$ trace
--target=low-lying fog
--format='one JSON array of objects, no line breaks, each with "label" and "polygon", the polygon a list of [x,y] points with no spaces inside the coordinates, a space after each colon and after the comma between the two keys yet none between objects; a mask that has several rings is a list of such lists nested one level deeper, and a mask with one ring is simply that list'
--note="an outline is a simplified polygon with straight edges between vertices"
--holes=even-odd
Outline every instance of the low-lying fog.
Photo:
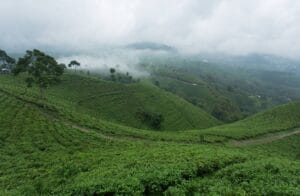
[{"label": "low-lying fog", "polygon": [[58,62],[68,65],[71,60],[76,60],[81,64],[79,69],[86,70],[106,75],[109,74],[110,68],[115,68],[117,72],[124,73],[128,73],[134,77],[146,77],[150,74],[146,70],[139,66],[142,61],[143,57],[148,57],[150,56],[154,58],[157,57],[165,57],[173,54],[163,50],[152,50],[148,49],[138,50],[134,50],[126,48],[119,48],[101,49],[96,52],[85,54],[66,55],[57,57]]}]

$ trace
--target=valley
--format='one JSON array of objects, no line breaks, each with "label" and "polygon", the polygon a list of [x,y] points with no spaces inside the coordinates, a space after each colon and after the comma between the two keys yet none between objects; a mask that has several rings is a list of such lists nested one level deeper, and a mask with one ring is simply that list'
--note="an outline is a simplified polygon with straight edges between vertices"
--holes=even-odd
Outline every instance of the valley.
[{"label": "valley", "polygon": [[[294,129],[300,121],[298,110],[299,102],[288,103],[229,124],[223,124],[202,110],[176,96],[165,92],[145,81],[135,84],[121,84],[106,82],[96,78],[71,73],[67,73],[60,84],[49,89],[46,100],[39,99],[39,89],[24,87],[23,76],[1,75],[0,80],[1,116],[0,120],[1,134],[1,161],[0,190],[2,195],[79,194],[152,194],[163,193],[173,195],[200,192],[208,194],[241,194],[250,193],[257,194],[264,193],[269,194],[274,193],[295,194],[299,193],[299,129]],[[149,127],[145,130],[134,117],[129,109],[140,110],[133,104],[139,100],[144,105],[155,107],[166,98],[171,105],[159,106],[164,116],[172,114],[167,122],[179,128],[173,130],[163,125],[159,131]],[[153,92],[159,101],[137,96],[147,93],[150,97]],[[116,100],[134,99],[136,101],[123,103]],[[193,111],[191,117],[185,113],[187,106],[189,111]],[[120,117],[113,113],[124,111]],[[277,184],[272,183],[272,178],[277,178]],[[106,106],[110,102],[115,104]],[[179,127],[184,126],[186,131]],[[193,121],[193,116],[198,118]]]}]

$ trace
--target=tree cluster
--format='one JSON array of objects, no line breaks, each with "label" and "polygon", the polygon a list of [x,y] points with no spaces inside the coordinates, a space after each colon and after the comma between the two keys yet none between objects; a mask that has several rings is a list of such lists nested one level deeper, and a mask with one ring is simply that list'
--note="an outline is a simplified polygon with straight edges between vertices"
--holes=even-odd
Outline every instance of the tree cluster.
[{"label": "tree cluster", "polygon": [[74,67],[76,73],[77,68],[78,66],[79,68],[80,64],[78,61],[74,60],[72,60],[68,65],[69,68]]},{"label": "tree cluster", "polygon": [[137,114],[138,118],[145,124],[146,124],[152,128],[158,130],[161,128],[162,123],[164,120],[163,115],[158,113],[154,113],[145,111],[138,111]]},{"label": "tree cluster", "polygon": [[34,84],[37,85],[40,91],[41,98],[45,98],[44,94],[47,87],[56,84],[60,81],[60,77],[63,73],[66,67],[64,64],[60,64],[52,57],[36,49],[32,51],[28,50],[24,56],[19,59],[13,70],[13,75],[17,75],[21,73],[26,73],[26,82],[28,87],[32,87]]},{"label": "tree cluster", "polygon": [[126,74],[118,73],[115,68],[110,68],[110,79],[113,81],[123,83],[130,83],[135,82],[133,78],[129,73],[130,72],[126,72]]}]

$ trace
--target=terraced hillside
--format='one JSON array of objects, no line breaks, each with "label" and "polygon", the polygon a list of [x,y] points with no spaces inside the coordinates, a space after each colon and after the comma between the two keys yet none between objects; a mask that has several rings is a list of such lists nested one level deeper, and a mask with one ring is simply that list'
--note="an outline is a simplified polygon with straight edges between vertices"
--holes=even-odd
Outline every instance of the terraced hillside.
[{"label": "terraced hillside", "polygon": [[209,134],[221,136],[236,139],[243,139],[257,136],[269,133],[277,132],[291,129],[296,127],[300,127],[300,101],[296,102],[291,102],[287,104],[281,105],[269,110],[257,114],[242,120],[229,124],[214,127],[200,131],[204,134]]},{"label": "terraced hillside", "polygon": [[[57,104],[58,102],[67,107],[78,112],[88,114],[96,118],[106,120],[133,127],[147,129],[153,129],[150,122],[143,118],[146,116],[162,116],[160,130],[184,130],[198,128],[205,128],[217,125],[219,122],[213,117],[199,108],[176,96],[162,90],[147,82],[143,82],[126,85],[113,82],[109,82],[98,79],[85,76],[73,75],[65,74],[61,84],[50,89],[48,93],[49,99]],[[23,82],[21,78],[15,78],[8,76],[4,76],[0,78],[2,87],[11,88],[11,83],[20,87],[18,92],[24,91]],[[29,92],[37,94],[36,89],[30,89]]]},{"label": "terraced hillside", "polygon": [[183,70],[177,70],[174,68],[172,68],[173,71],[166,70],[162,69],[154,72],[151,77],[152,81],[160,87],[181,97],[200,108],[204,109],[204,110],[218,118],[220,120],[226,122],[230,122],[235,121],[243,117],[243,116],[238,106],[231,100],[227,97],[223,95],[227,95],[223,91],[223,94],[218,91],[206,81],[202,80],[201,77],[197,77],[188,72],[187,73]]},{"label": "terraced hillside", "polygon": [[[254,63],[250,66],[242,66],[242,64],[237,63],[235,67],[233,62],[224,65],[223,58],[217,63],[213,63],[214,60],[207,62],[200,56],[187,58],[176,56],[169,58],[159,57],[161,58],[146,58],[140,65],[144,67],[151,73],[151,79],[162,88],[175,94],[198,106],[222,121],[227,122],[232,122],[249,116],[281,104],[287,103],[291,100],[295,101],[300,98],[299,75],[296,71],[287,70],[273,71],[276,69],[273,65],[266,70],[266,65],[258,66]],[[272,67],[274,70],[266,71]]]},{"label": "terraced hillside", "polygon": [[[283,158],[267,158],[263,151],[245,151],[216,145],[194,144],[171,142],[158,142],[151,140],[125,137],[121,138],[107,135],[109,130],[92,129],[66,118],[47,107],[43,107],[38,103],[27,101],[22,96],[0,92],[0,116],[0,155],[1,159],[0,166],[0,195],[76,195],[80,194],[85,195],[110,194],[155,194],[164,192],[171,194],[185,194],[199,192],[210,194],[220,194],[225,192],[229,194],[258,193],[270,194],[274,193],[295,194],[299,192],[299,177],[298,173],[300,167],[299,162]],[[258,187],[254,186],[261,182],[262,177],[265,182]],[[275,176],[277,180],[275,185],[271,183]],[[158,133],[155,131],[146,131],[150,133]],[[222,180],[225,175],[227,180]],[[219,182],[217,188],[215,182]],[[244,184],[249,181],[249,185]],[[267,180],[264,176],[268,176]]]}]

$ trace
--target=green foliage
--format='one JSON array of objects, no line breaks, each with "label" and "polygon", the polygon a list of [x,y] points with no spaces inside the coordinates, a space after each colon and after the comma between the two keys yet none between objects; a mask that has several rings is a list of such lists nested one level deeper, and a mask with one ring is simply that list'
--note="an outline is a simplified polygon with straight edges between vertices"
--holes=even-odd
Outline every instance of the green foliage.
[{"label": "green foliage", "polygon": [[206,133],[211,134],[228,137],[229,138],[234,138],[239,139],[252,137],[267,133],[280,131],[298,127],[300,126],[300,101],[296,102],[293,102],[279,106],[269,110],[257,114],[247,118],[240,121],[235,122],[231,124],[222,125],[201,131],[204,135]]},{"label": "green foliage", "polygon": [[96,118],[99,118],[129,126],[139,128],[151,129],[152,127],[144,123],[137,117],[136,112],[143,106],[145,111],[149,111],[160,114],[165,117],[161,125],[161,130],[184,130],[196,128],[206,128],[218,124],[218,121],[207,113],[187,102],[148,83],[144,82],[129,84],[123,84],[105,81],[95,78],[77,75],[66,75],[63,76],[62,83],[49,89],[48,95],[59,101],[64,100],[64,107],[70,107],[80,113],[84,113],[92,116]]},{"label": "green foliage", "polygon": [[58,83],[59,82],[59,78],[63,73],[65,66],[61,64],[58,64],[54,58],[36,49],[32,51],[27,51],[24,57],[20,58],[19,59],[13,71],[13,72],[16,76],[22,72],[26,72],[28,75],[26,79],[25,80],[27,84],[28,87],[32,87],[33,84],[35,84],[40,88],[41,92],[41,97],[43,97],[43,93],[42,90],[45,89],[50,86]]},{"label": "green foliage", "polygon": [[134,79],[133,76],[131,76],[129,72],[124,73],[126,74],[119,72],[116,71],[118,70],[114,68],[110,68],[109,71],[110,72],[110,76],[109,77],[101,75],[99,75],[101,79],[102,79],[106,80],[120,83],[124,84],[128,84],[136,82],[138,82],[138,79]]},{"label": "green foliage", "polygon": [[108,139],[93,131],[87,132],[74,128],[61,118],[57,119],[47,110],[14,98],[0,92],[0,107],[1,111],[0,126],[1,155],[0,190],[10,193],[33,195],[62,194],[129,193],[160,192],[165,190],[168,186],[180,183],[187,178],[194,177],[203,173],[212,172],[216,169],[234,163],[246,160],[246,156],[235,150],[228,150],[212,146],[202,145],[190,145],[153,142],[147,143],[136,141],[126,140]]},{"label": "green foliage", "polygon": [[110,72],[111,74],[115,74],[116,70],[115,68],[110,68]]},{"label": "green foliage", "polygon": [[192,75],[192,73],[179,69],[175,68],[169,69],[160,68],[160,70],[156,71],[152,74],[152,79],[153,83],[157,86],[173,93],[185,99],[194,105],[199,107],[211,114],[218,119],[225,122],[229,122],[237,120],[241,118],[242,116],[241,112],[236,104],[228,98],[213,88],[211,88],[209,84],[199,78]]},{"label": "green foliage", "polygon": [[212,112],[212,115],[218,119],[225,122],[230,122],[235,121],[241,118],[241,114],[238,112],[239,110],[235,105],[231,104],[228,100],[224,100],[224,102],[222,102],[216,103]]},{"label": "green foliage", "polygon": [[286,103],[291,100],[296,100],[300,98],[300,81],[299,73],[288,71],[269,71],[262,69],[255,69],[251,67],[235,66],[226,66],[203,61],[202,57],[192,57],[186,58],[178,56],[172,56],[172,58],[166,57],[151,57],[142,59],[141,66],[150,72],[152,81],[159,81],[160,87],[173,93],[183,98],[197,106],[212,114],[216,104],[219,105],[225,103],[227,99],[232,107],[228,108],[228,113],[224,111],[223,115],[230,115],[234,112],[234,115],[226,117],[227,122],[237,118],[243,118],[264,110],[269,109],[277,105]]},{"label": "green foliage", "polygon": [[[144,110],[152,117],[160,113],[165,117],[162,126],[178,126],[187,128],[188,122],[194,122],[189,113],[196,118],[203,117],[201,112],[190,104],[148,83],[144,83],[125,85],[77,75],[63,75],[62,82],[49,90],[49,97],[46,101],[38,99],[38,88],[25,89],[22,81],[26,75],[14,76],[0,76],[0,195],[98,195],[112,194],[119,195],[151,195],[164,194],[175,195],[194,194],[217,195],[223,194],[234,195],[280,195],[297,195],[299,191],[299,162],[297,158],[299,146],[298,138],[289,138],[266,145],[246,148],[234,148],[218,144],[231,135],[236,138],[250,137],[263,133],[290,127],[298,122],[298,103],[291,103],[230,125],[203,130],[173,132],[144,130],[118,124],[108,118],[117,119],[116,115],[125,116],[124,121],[130,121],[130,115],[135,118],[137,109],[142,105],[149,107]],[[289,151],[289,155],[284,158],[284,153]],[[279,148],[283,149],[280,153],[275,151]],[[249,127],[255,130],[250,134]],[[226,131],[222,132],[223,127]]]},{"label": "green foliage", "polygon": [[269,155],[280,156],[286,157],[291,159],[300,160],[300,134],[296,135],[293,135],[286,138],[280,140],[274,141],[271,143],[262,144],[251,146],[245,147],[245,149],[257,152],[259,153],[264,152]]},{"label": "green foliage", "polygon": [[212,176],[208,178],[200,178],[196,180],[189,181],[180,185],[177,187],[170,188],[168,191],[171,195],[177,193],[191,194],[195,193],[199,193],[207,195],[296,195],[300,193],[299,183],[300,178],[299,174],[300,163],[282,159],[276,159],[264,159],[256,161],[235,164],[222,169]]},{"label": "green foliage", "polygon": [[147,112],[145,111],[138,111],[137,114],[139,119],[143,122],[147,124],[154,129],[157,130],[161,128],[161,125],[164,119],[162,115],[160,114]]},{"label": "green foliage", "polygon": [[68,67],[71,67],[69,68],[74,67],[75,69],[76,72],[76,68],[80,66],[80,63],[78,61],[74,60],[70,61],[70,63],[68,65]]}]

